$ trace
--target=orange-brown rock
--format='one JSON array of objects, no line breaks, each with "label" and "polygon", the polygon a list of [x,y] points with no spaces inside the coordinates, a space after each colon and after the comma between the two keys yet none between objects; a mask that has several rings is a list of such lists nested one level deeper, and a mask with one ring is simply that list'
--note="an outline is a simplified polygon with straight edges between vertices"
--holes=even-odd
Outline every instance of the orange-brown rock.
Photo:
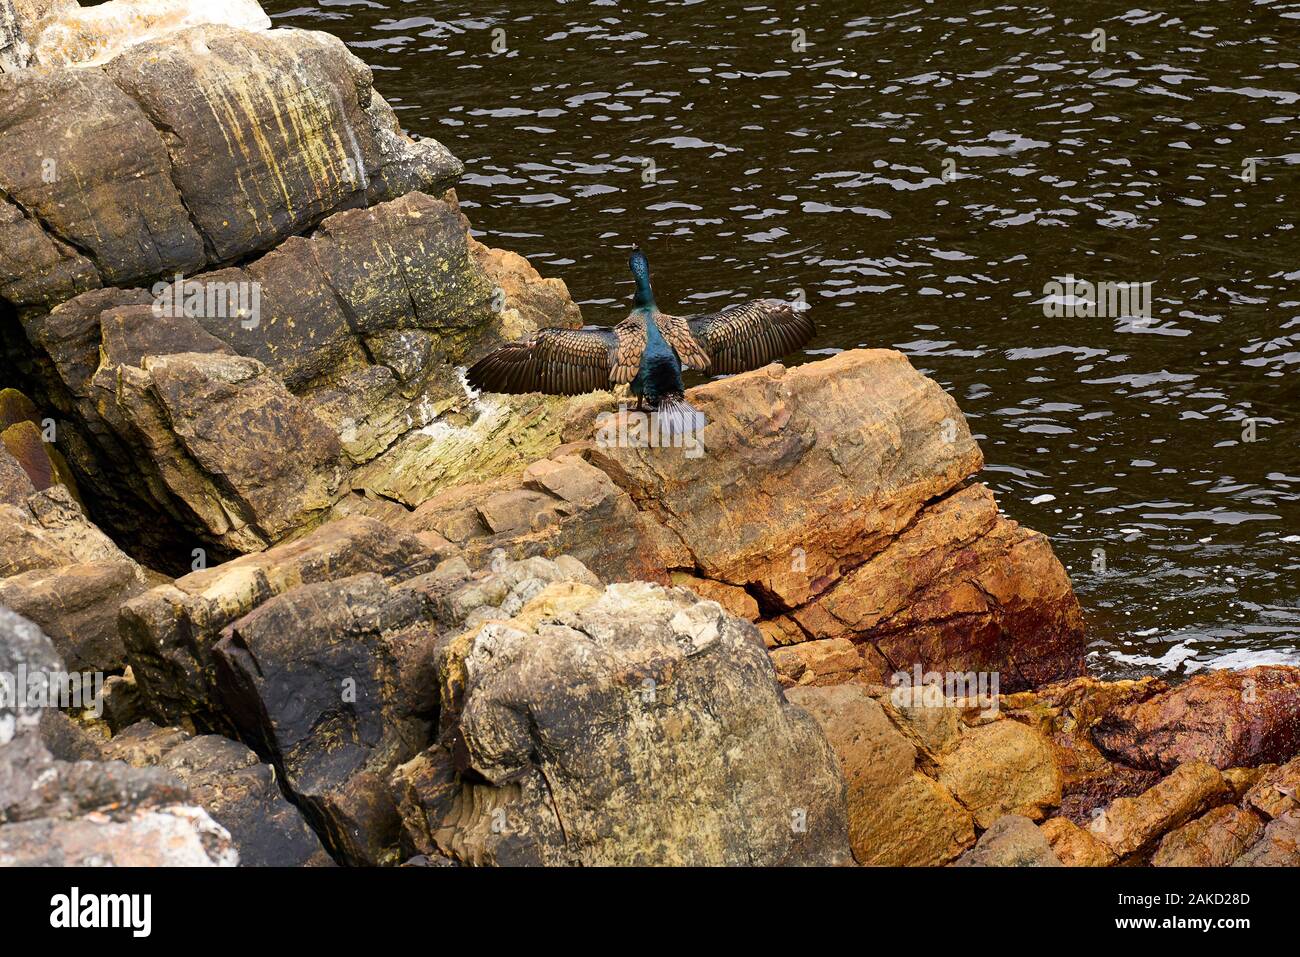
[{"label": "orange-brown rock", "polygon": [[1244,800],[1249,792],[1257,783],[1277,769],[1278,765],[1274,764],[1264,764],[1253,767],[1243,768],[1231,768],[1222,772],[1225,780],[1232,790],[1235,801],[1240,802]]},{"label": "orange-brown rock", "polygon": [[1205,761],[1221,769],[1271,762],[1285,762],[1300,752],[1300,666],[1261,666],[1241,671],[1217,671],[1195,676],[1180,686],[1140,702],[1116,708],[1098,722],[1093,732],[1094,741],[1110,757],[1137,767],[1167,771],[1183,761]]},{"label": "orange-brown rock", "polygon": [[[924,669],[1000,672],[1002,687],[1012,690],[1081,671],[1081,617],[1069,583],[1046,538],[1002,517],[988,488],[976,484],[956,492],[923,510],[913,523],[871,559],[850,572],[824,594],[792,614],[812,637],[846,637],[871,644],[887,659],[905,670],[919,662]],[[1008,648],[1002,640],[1007,633],[1034,637]]]},{"label": "orange-brown rock", "polygon": [[1180,766],[1158,783],[1137,797],[1116,799],[1104,811],[1096,815],[1090,826],[1091,832],[1121,860],[1150,848],[1158,838],[1208,809],[1224,803],[1230,798],[1231,792],[1217,769],[1204,762],[1191,762]]},{"label": "orange-brown rock", "polygon": [[1300,756],[1280,767],[1272,769],[1261,775],[1246,794],[1243,803],[1269,819],[1277,818],[1291,811],[1300,811]]},{"label": "orange-brown rock", "polygon": [[[611,444],[593,449],[590,459],[685,543],[704,577],[762,591],[774,605],[793,609],[823,592],[847,572],[887,546],[930,500],[950,492],[982,466],[982,456],[953,400],[935,382],[919,375],[900,353],[882,350],[855,350],[790,370],[777,365],[691,389],[690,400],[710,422],[703,433],[704,454],[692,457],[682,450]],[[621,434],[614,421],[608,434]]]},{"label": "orange-brown rock", "polygon": [[1165,835],[1151,860],[1152,866],[1169,867],[1221,867],[1230,865],[1259,838],[1264,829],[1264,822],[1254,812],[1225,804],[1212,810]]},{"label": "orange-brown rock", "polygon": [[782,646],[771,650],[770,656],[782,684],[786,687],[801,685],[836,685],[859,678],[863,668],[863,660],[856,645],[842,637]]},{"label": "orange-brown rock", "polygon": [[917,750],[864,687],[841,684],[834,687],[801,687],[787,691],[787,699],[810,712],[817,720],[837,756],[846,783],[850,843],[857,863],[886,866],[934,866],[951,862],[976,841],[972,817],[940,783],[916,770]]},{"label": "orange-brown rock", "polygon": [[1084,867],[1106,867],[1114,865],[1118,859],[1109,847],[1097,839],[1092,833],[1065,817],[1053,817],[1041,824],[1040,829],[1047,838],[1056,856],[1065,866]]},{"label": "orange-brown rock", "polygon": [[1292,810],[1269,822],[1265,828],[1261,839],[1234,862],[1234,866],[1248,866],[1295,867],[1300,866],[1300,811]]},{"label": "orange-brown rock", "polygon": [[742,588],[703,578],[681,571],[673,571],[670,576],[671,583],[689,588],[701,597],[718,602],[725,609],[736,616],[755,622],[760,616],[760,610],[756,600]]},{"label": "orange-brown rock", "polygon": [[1005,696],[1002,706],[1008,715],[1037,729],[1052,741],[1062,773],[1061,815],[1078,824],[1089,824],[1093,811],[1108,804],[1116,798],[1140,794],[1159,780],[1159,771],[1137,769],[1108,760],[1093,743],[1090,732],[1100,717],[1122,705],[1142,701],[1167,689],[1165,682],[1152,677],[1108,682],[1089,677],[1080,677],[1046,685],[1031,691]]},{"label": "orange-brown rock", "polygon": [[1061,801],[1061,776],[1050,742],[1039,733],[1018,722],[1003,719],[965,730],[954,749],[940,758],[938,779],[974,816],[978,827],[989,828],[998,818],[1008,814],[1023,815],[1039,821]]},{"label": "orange-brown rock", "polygon": [[757,615],[767,645],[784,649],[777,658],[785,683],[882,682],[896,667],[997,672],[1004,692],[1081,672],[1084,626],[1068,578],[1046,539],[1001,516],[987,487],[962,485],[982,464],[981,455],[952,399],[893,351],[857,350],[792,369],[773,366],[692,389],[690,399],[709,420],[698,449],[648,447],[623,438],[636,435],[630,411],[599,417],[599,399],[571,408],[566,445],[519,473],[440,492],[396,523],[405,530],[436,532],[461,547],[472,561],[502,547],[510,556],[571,554],[608,579],[680,580],[746,618]]}]

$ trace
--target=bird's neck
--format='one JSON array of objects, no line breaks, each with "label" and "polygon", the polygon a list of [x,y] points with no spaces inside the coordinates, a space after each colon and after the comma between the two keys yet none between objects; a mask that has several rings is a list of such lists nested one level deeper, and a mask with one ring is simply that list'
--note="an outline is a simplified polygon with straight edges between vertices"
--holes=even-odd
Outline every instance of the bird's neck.
[{"label": "bird's neck", "polygon": [[636,276],[636,290],[634,298],[634,307],[652,312],[657,311],[654,295],[648,275],[642,274]]},{"label": "bird's neck", "polygon": [[640,311],[644,319],[647,337],[647,341],[652,343],[663,339],[657,322],[658,311],[649,279],[647,275],[637,275],[636,280],[636,291],[634,299],[634,308]]}]

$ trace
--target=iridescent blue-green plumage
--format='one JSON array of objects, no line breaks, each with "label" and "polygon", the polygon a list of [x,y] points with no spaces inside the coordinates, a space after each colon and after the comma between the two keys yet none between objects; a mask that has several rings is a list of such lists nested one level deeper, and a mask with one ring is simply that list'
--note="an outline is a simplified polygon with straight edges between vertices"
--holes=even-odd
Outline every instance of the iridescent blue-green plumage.
[{"label": "iridescent blue-green plumage", "polygon": [[634,298],[634,313],[642,322],[645,332],[645,344],[640,357],[637,372],[630,385],[630,392],[651,408],[658,410],[665,402],[672,406],[683,405],[690,413],[695,411],[683,401],[685,388],[682,376],[682,361],[659,329],[658,313],[650,280],[648,261],[638,248],[630,257],[629,264],[636,281],[636,292]]},{"label": "iridescent blue-green plumage", "polygon": [[628,261],[636,283],[632,313],[614,329],[542,329],[530,341],[507,344],[475,363],[466,374],[470,385],[486,391],[513,393],[541,392],[570,395],[628,384],[639,403],[657,411],[670,429],[688,431],[702,424],[702,417],[684,401],[683,368],[725,374],[747,371],[772,362],[809,341],[816,330],[804,307],[772,298],[729,306],[717,313],[686,319],[662,313],[656,305],[646,256],[637,248]]}]

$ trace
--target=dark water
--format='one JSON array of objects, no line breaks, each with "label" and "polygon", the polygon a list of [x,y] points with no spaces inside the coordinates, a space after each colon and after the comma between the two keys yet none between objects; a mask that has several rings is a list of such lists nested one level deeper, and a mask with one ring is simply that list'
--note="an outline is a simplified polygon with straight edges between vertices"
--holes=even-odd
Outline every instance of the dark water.
[{"label": "dark water", "polygon": [[[799,3],[475,3],[322,0],[319,4],[267,3],[278,24],[330,30],[368,62],[408,130],[441,139],[468,164],[460,196],[484,241],[524,252],[544,274],[564,277],[590,323],[614,323],[627,312],[626,246],[637,240],[648,249],[662,306],[688,312],[756,296],[806,295],[822,330],[808,356],[862,345],[900,348],[956,397],[987,453],[987,480],[1009,515],[1050,535],[1071,573],[1092,626],[1092,668],[1109,675],[1300,660],[1300,387],[1300,3],[1185,2],[1162,12],[1102,1],[1036,6],[962,2]],[[1043,284],[1067,274],[1092,281],[1151,283],[1152,317],[1048,318]],[[794,51],[795,27],[806,31],[807,49]]]}]

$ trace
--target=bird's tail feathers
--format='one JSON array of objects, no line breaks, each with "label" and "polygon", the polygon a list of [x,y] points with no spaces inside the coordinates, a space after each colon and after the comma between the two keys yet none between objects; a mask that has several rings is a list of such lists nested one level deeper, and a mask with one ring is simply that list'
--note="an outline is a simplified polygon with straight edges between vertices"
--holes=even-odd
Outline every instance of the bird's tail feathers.
[{"label": "bird's tail feathers", "polygon": [[707,423],[705,416],[680,396],[670,396],[660,400],[656,412],[659,434],[663,439],[670,440],[666,444],[678,445],[684,440],[697,438]]}]

